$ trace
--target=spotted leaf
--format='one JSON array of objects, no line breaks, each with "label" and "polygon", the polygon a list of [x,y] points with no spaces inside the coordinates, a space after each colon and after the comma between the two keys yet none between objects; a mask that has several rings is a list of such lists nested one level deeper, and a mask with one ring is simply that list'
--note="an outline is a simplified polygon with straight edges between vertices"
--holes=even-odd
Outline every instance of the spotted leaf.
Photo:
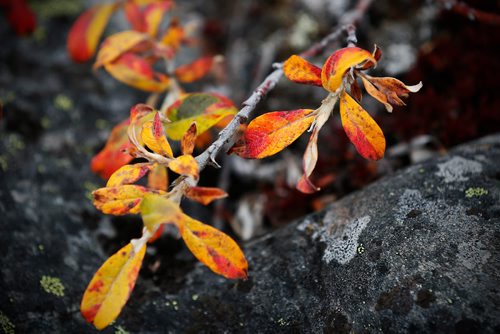
[{"label": "spotted leaf", "polygon": [[170,145],[166,137],[163,125],[160,119],[160,113],[156,112],[153,120],[145,123],[142,128],[141,136],[144,143],[154,152],[167,157],[173,157],[173,153]]},{"label": "spotted leaf", "polygon": [[131,184],[136,182],[152,169],[153,165],[149,163],[136,163],[138,164],[126,165],[117,170],[109,179],[105,187],[114,187],[126,184]]},{"label": "spotted leaf", "polygon": [[106,214],[118,215],[131,214],[135,214],[139,212],[139,205],[143,197],[148,193],[162,193],[159,191],[149,190],[144,187],[136,185],[120,185],[122,186],[99,188],[92,193],[94,198],[93,205],[99,210]]},{"label": "spotted leaf", "polygon": [[293,55],[284,62],[283,69],[284,73],[287,78],[292,81],[297,83],[313,85],[322,87],[321,74],[321,68],[318,67],[310,63],[304,59],[296,55]]},{"label": "spotted leaf", "polygon": [[216,273],[230,279],[247,279],[248,265],[243,253],[235,241],[225,234],[218,230],[210,226],[184,215],[184,223],[180,229],[181,235],[187,246],[196,258],[207,266]]},{"label": "spotted leaf", "polygon": [[307,109],[300,109],[291,111],[277,111],[264,114],[251,121],[244,133],[242,138],[230,149],[230,153],[234,153],[244,158],[249,158],[260,159],[274,154],[282,150],[293,142],[305,131],[310,127],[314,119],[312,114],[315,110]]},{"label": "spotted leaf", "polygon": [[185,196],[190,199],[198,202],[204,205],[208,205],[213,201],[219,199],[227,197],[227,193],[220,188],[204,187],[189,187],[185,192]]},{"label": "spotted leaf", "polygon": [[109,63],[115,60],[124,53],[130,50],[140,44],[149,40],[149,35],[136,31],[124,31],[110,36],[105,39],[101,46],[97,55],[96,61],[94,65],[94,69],[95,69],[107,63]]},{"label": "spotted leaf", "polygon": [[106,260],[106,261],[98,270],[90,282],[83,296],[80,307],[81,312],[86,321],[93,324],[98,329],[103,329],[116,319],[129,297],[135,285],[142,263],[146,250],[146,246],[142,246],[138,252],[134,252],[132,245],[130,243]]},{"label": "spotted leaf", "polygon": [[177,174],[189,176],[195,180],[198,180],[199,176],[199,167],[197,161],[190,155],[183,155],[176,158],[169,163],[168,168]]}]

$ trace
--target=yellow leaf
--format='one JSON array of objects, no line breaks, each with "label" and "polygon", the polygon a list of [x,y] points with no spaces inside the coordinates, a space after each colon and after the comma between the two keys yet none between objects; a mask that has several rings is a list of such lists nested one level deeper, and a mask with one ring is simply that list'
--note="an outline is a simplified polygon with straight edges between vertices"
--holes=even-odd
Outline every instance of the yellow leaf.
[{"label": "yellow leaf", "polygon": [[106,214],[118,215],[131,214],[139,213],[139,204],[146,193],[153,193],[162,194],[162,191],[149,190],[144,187],[136,185],[121,185],[121,186],[101,188],[96,190],[92,193],[94,198],[93,204],[96,208]]},{"label": "yellow leaf", "polygon": [[180,231],[183,238],[187,246],[196,258],[207,266],[216,273],[230,279],[247,279],[248,264],[243,253],[234,240],[222,232],[208,225],[206,225],[188,216],[184,215],[184,223]]},{"label": "yellow leaf", "polygon": [[351,97],[344,90],[340,97],[340,112],[342,124],[347,135],[360,154],[367,159],[374,160],[380,160],[384,155],[386,142],[382,131],[378,125],[368,113]]},{"label": "yellow leaf", "polygon": [[151,231],[158,225],[163,224],[173,224],[181,228],[182,220],[182,212],[178,204],[167,198],[156,195],[146,195],[143,200],[140,208],[144,226]]},{"label": "yellow leaf", "polygon": [[97,59],[93,67],[95,69],[105,64],[113,61],[120,56],[125,52],[128,51],[140,43],[149,40],[149,35],[136,31],[130,31],[125,31],[112,35],[105,39],[101,46],[97,55]]},{"label": "yellow leaf", "polygon": [[181,175],[185,175],[190,177],[194,179],[194,180],[198,180],[199,176],[199,167],[197,161],[190,155],[183,155],[176,158],[169,163],[168,167],[174,172]]},{"label": "yellow leaf", "polygon": [[112,256],[101,266],[92,279],[87,288],[82,299],[80,309],[82,314],[86,321],[91,323],[98,329],[103,329],[116,319],[129,297],[135,285],[142,263],[146,249],[145,245],[135,254],[132,245],[128,244]]},{"label": "yellow leaf", "polygon": [[143,125],[141,135],[143,142],[154,152],[164,156],[172,158],[173,157],[173,153],[169,143],[166,137],[163,125],[160,119],[158,111],[155,116],[153,121],[147,122]]},{"label": "yellow leaf", "polygon": [[191,155],[193,152],[195,145],[197,134],[197,127],[195,122],[194,121],[184,135],[181,141],[181,150],[182,154],[187,155]]},{"label": "yellow leaf", "polygon": [[166,167],[162,165],[156,164],[155,164],[152,169],[149,173],[148,176],[148,180],[147,182],[148,188],[153,189],[159,190],[166,191],[168,187],[168,175]]},{"label": "yellow leaf", "polygon": [[139,164],[127,165],[122,167],[112,174],[107,183],[105,187],[112,187],[119,186],[125,184],[131,184],[135,182],[141,178],[152,169],[152,165],[149,163],[137,163]]}]

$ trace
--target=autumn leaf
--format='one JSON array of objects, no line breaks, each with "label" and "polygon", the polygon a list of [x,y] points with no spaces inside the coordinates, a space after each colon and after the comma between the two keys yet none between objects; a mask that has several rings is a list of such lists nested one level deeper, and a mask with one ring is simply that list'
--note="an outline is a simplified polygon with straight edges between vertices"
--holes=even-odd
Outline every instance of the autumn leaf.
[{"label": "autumn leaf", "polygon": [[154,167],[149,163],[139,163],[131,165],[126,165],[117,170],[109,179],[105,187],[114,187],[126,184],[131,184],[135,182],[141,178]]},{"label": "autumn leaf", "polygon": [[128,85],[144,91],[153,92],[163,92],[168,89],[170,85],[170,81],[168,77],[160,73],[154,71],[151,65],[143,58],[135,54],[127,52],[122,55],[112,62],[104,64],[105,69],[116,79]]},{"label": "autumn leaf", "polygon": [[230,149],[230,153],[234,153],[244,158],[249,158],[260,159],[274,154],[282,150],[293,142],[305,131],[310,127],[314,119],[314,115],[310,115],[315,111],[311,109],[300,109],[291,111],[277,111],[264,114],[252,120],[245,131],[241,140]]},{"label": "autumn leaf", "polygon": [[156,111],[153,121],[147,122],[143,125],[141,135],[143,142],[154,152],[161,155],[172,158],[173,154],[171,147],[166,137],[163,125],[160,118],[160,114]]},{"label": "autumn leaf", "polygon": [[177,79],[181,82],[186,83],[190,83],[194,81],[198,80],[208,74],[212,67],[214,61],[214,57],[209,56],[207,57],[202,57],[198,59],[191,63],[180,66],[176,69],[174,73]]},{"label": "autumn leaf", "polygon": [[383,158],[385,150],[385,139],[382,131],[375,121],[371,117],[357,102],[344,91],[340,97],[340,112],[342,124],[347,135],[360,154],[367,159],[376,160]]},{"label": "autumn leaf", "polygon": [[133,106],[130,111],[130,122],[137,126],[140,121],[146,120],[146,116],[151,115],[155,112],[155,109],[149,105],[140,103]]},{"label": "autumn leaf", "polygon": [[173,4],[171,1],[158,1],[160,2],[152,3],[147,5],[143,12],[144,18],[146,25],[146,31],[150,36],[155,37],[157,36],[159,27],[164,16],[166,12],[172,8]]},{"label": "autumn leaf", "polygon": [[111,15],[116,8],[116,4],[113,3],[109,4],[99,4],[92,7],[80,15],[71,28],[67,40],[67,46],[69,54],[74,61],[80,62],[84,62],[90,59],[94,54],[100,38],[108,22]]},{"label": "autumn leaf", "polygon": [[164,35],[162,36],[161,41],[162,44],[170,48],[175,52],[176,52],[185,39],[185,33],[183,27],[179,23],[178,18],[172,18],[172,19],[168,28]]},{"label": "autumn leaf", "polygon": [[356,47],[346,47],[335,52],[327,59],[322,68],[321,77],[323,88],[333,93],[337,91],[341,86],[343,78],[347,70],[365,62],[376,64],[376,60],[370,52]]},{"label": "autumn leaf", "polygon": [[140,6],[136,3],[132,1],[126,1],[124,5],[124,10],[125,16],[127,20],[135,31],[140,32],[146,32],[146,23],[145,18],[141,10]]},{"label": "autumn leaf", "polygon": [[409,92],[416,93],[421,89],[422,83],[412,86],[407,86],[402,82],[394,78],[388,77],[377,78],[366,75],[361,76],[365,89],[370,95],[383,104],[388,112],[392,112],[393,108],[392,105],[404,106],[405,105],[404,101],[399,97],[408,97]]},{"label": "autumn leaf", "polygon": [[93,67],[95,69],[107,63],[109,63],[115,60],[124,53],[128,51],[136,46],[141,43],[149,40],[149,35],[136,31],[124,31],[110,36],[105,39],[101,46],[97,55],[96,61]]},{"label": "autumn leaf", "polygon": [[141,203],[140,208],[142,219],[145,227],[152,231],[159,225],[164,224],[172,224],[180,228],[183,223],[183,213],[178,204],[167,198],[156,195],[146,195]]},{"label": "autumn leaf", "polygon": [[304,59],[296,55],[293,55],[284,62],[283,69],[284,73],[287,78],[292,81],[297,83],[304,84],[308,84],[322,87],[321,74],[321,68],[318,67],[310,63]]},{"label": "autumn leaf", "polygon": [[146,249],[145,244],[136,254],[130,243],[108,258],[95,274],[89,284],[83,296],[80,307],[81,313],[87,322],[91,323],[98,329],[103,329],[116,319],[129,297],[135,285],[142,263]]},{"label": "autumn leaf", "polygon": [[163,193],[160,191],[148,190],[147,188],[136,185],[120,185],[122,186],[99,188],[92,193],[94,198],[93,204],[96,208],[106,214],[118,215],[131,214],[135,214],[139,212],[139,205],[143,197],[148,193]]},{"label": "autumn leaf", "polygon": [[195,180],[199,180],[199,168],[198,164],[194,158],[190,155],[183,155],[176,158],[169,163],[168,168],[177,174],[189,176]]},{"label": "autumn leaf", "polygon": [[213,201],[219,199],[227,197],[227,193],[220,188],[204,187],[190,187],[184,193],[186,197],[190,199],[198,202],[204,205],[208,205]]},{"label": "autumn leaf", "polygon": [[200,135],[215,125],[220,121],[227,116],[236,114],[237,110],[229,99],[217,94],[209,93],[191,93],[184,95],[178,100],[173,103],[166,111],[166,115],[172,122],[165,125],[168,137],[174,140],[180,140],[194,121],[197,125],[197,134]]},{"label": "autumn leaf", "polygon": [[197,127],[195,122],[191,124],[191,125],[184,135],[181,141],[181,151],[183,155],[190,155],[193,153],[197,136]]},{"label": "autumn leaf", "polygon": [[91,159],[91,170],[95,173],[99,174],[103,179],[107,179],[118,169],[132,160],[133,158],[130,154],[126,153],[126,150],[132,147],[127,135],[127,129],[130,123],[128,118],[114,127],[108,139],[104,148],[95,156]]},{"label": "autumn leaf", "polygon": [[166,191],[168,187],[168,175],[166,167],[162,165],[156,164],[154,164],[151,170],[148,174],[147,184],[148,188],[158,190]]},{"label": "autumn leaf", "polygon": [[234,240],[222,232],[208,225],[206,225],[188,216],[184,215],[184,223],[180,229],[181,235],[187,246],[196,258],[207,266],[216,273],[230,279],[247,279],[248,264],[241,250]]}]

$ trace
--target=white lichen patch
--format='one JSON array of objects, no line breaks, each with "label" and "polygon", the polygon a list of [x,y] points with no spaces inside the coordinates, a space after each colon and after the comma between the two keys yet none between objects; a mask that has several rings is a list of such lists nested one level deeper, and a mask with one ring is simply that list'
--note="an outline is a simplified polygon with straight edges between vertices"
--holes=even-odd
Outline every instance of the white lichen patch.
[{"label": "white lichen patch", "polygon": [[370,221],[370,216],[364,216],[360,218],[351,219],[346,221],[345,218],[338,217],[333,214],[331,215],[327,214],[321,226],[308,220],[304,222],[297,227],[300,231],[313,231],[312,238],[320,241],[326,243],[326,248],[322,258],[327,264],[334,260],[343,265],[351,261],[358,252],[358,248],[359,244],[358,240],[362,232]]},{"label": "white lichen patch", "polygon": [[483,169],[481,164],[478,161],[470,160],[457,156],[444,163],[438,165],[439,170],[436,174],[436,176],[441,177],[445,183],[460,182],[467,181],[469,176],[475,174],[481,173]]},{"label": "white lichen patch", "polygon": [[480,240],[476,242],[465,242],[458,245],[458,257],[461,262],[466,268],[470,270],[474,270],[481,267],[482,265],[486,264],[491,255],[487,248]]},{"label": "white lichen patch", "polygon": [[420,192],[420,191],[412,189],[406,189],[403,194],[399,198],[397,206],[395,208],[395,214],[394,216],[397,224],[403,224],[403,223],[407,216],[407,214],[413,210],[423,209],[424,201]]}]

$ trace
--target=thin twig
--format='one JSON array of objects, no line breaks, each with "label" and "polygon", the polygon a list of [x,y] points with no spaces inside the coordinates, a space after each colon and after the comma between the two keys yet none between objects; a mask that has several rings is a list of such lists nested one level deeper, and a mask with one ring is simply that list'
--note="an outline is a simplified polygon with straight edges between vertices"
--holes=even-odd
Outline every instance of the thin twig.
[{"label": "thin twig", "polygon": [[[249,118],[251,113],[262,99],[265,96],[274,88],[282,76],[283,72],[282,67],[284,63],[277,63],[272,66],[276,69],[265,78],[263,82],[257,87],[249,98],[243,102],[243,108],[238,112],[230,123],[219,134],[218,138],[202,153],[196,157],[200,170],[205,168],[209,164],[220,167],[215,160],[217,154],[221,151],[224,146],[232,141],[241,124],[246,123]],[[317,43],[312,45],[310,48],[300,54],[300,56],[305,58],[312,57],[321,53],[332,42],[338,40],[344,32],[348,31],[348,43],[351,44],[356,41],[355,32],[355,26],[362,18],[373,1],[374,0],[359,0],[355,7],[350,11],[344,14],[343,18],[337,27],[327,36]]]},{"label": "thin twig", "polygon": [[476,20],[480,22],[492,25],[500,25],[500,15],[484,11],[478,10],[472,7],[461,1],[451,0],[440,0],[439,2],[444,9],[458,14],[466,17],[470,19],[471,21]]}]

